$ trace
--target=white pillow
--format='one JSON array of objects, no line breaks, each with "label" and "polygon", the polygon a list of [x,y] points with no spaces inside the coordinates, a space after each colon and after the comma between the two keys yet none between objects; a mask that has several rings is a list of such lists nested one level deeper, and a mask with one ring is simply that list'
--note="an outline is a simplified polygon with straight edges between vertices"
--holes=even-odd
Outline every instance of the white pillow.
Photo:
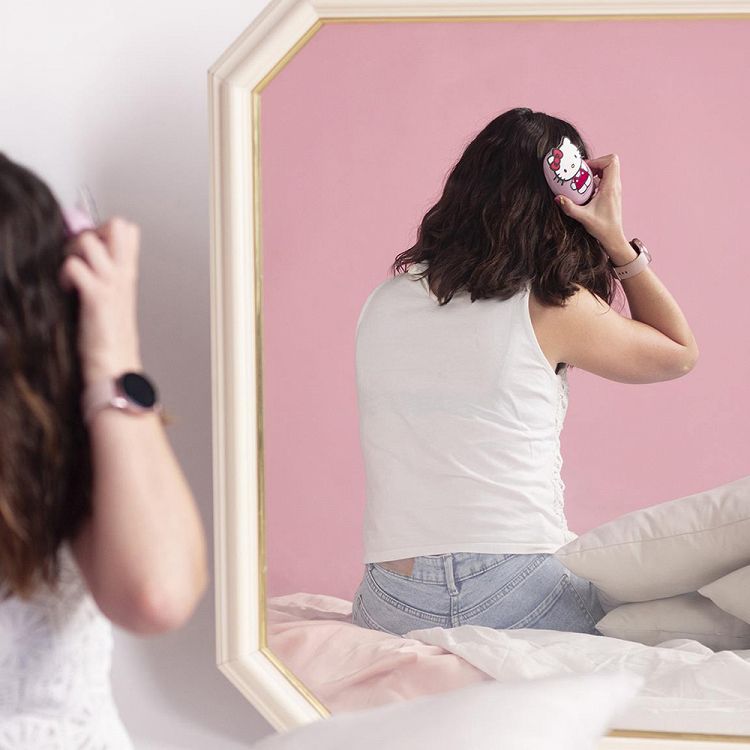
[{"label": "white pillow", "polygon": [[745,649],[750,648],[750,625],[724,611],[696,592],[673,597],[637,603],[625,604],[611,611],[597,623],[597,629],[606,636],[638,642],[647,645],[654,646],[669,640],[684,638],[695,640],[715,651]]},{"label": "white pillow", "polygon": [[626,514],[581,535],[558,550],[555,555],[566,567],[579,576],[591,580],[610,602],[636,602],[657,599],[692,592],[738,568],[750,564],[750,475],[699,493],[662,503]]},{"label": "white pillow", "polygon": [[726,612],[750,624],[750,565],[733,572],[715,581],[700,588],[699,593],[708,598],[716,605]]},{"label": "white pillow", "polygon": [[536,750],[553,747],[557,750],[593,750],[615,716],[632,700],[643,683],[643,677],[622,671],[503,683],[485,682],[446,692],[368,709],[342,713],[260,741],[252,746],[252,750],[412,750],[419,747],[434,750],[455,750],[460,747],[475,750],[496,750],[501,747],[516,750]]}]

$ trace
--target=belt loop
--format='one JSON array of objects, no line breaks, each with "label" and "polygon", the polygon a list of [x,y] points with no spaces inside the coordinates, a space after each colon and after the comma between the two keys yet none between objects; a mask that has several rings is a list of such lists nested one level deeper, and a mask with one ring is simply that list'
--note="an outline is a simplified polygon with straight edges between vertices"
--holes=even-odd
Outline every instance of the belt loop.
[{"label": "belt loop", "polygon": [[450,597],[450,609],[451,627],[455,627],[459,625],[459,611],[458,590],[456,586],[454,572],[454,557],[453,553],[447,553],[443,559],[444,568],[446,579],[446,584]]},{"label": "belt loop", "polygon": [[445,556],[443,561],[446,579],[446,583],[449,593],[453,596],[458,594],[458,590],[456,586],[454,574],[454,561],[452,553]]}]

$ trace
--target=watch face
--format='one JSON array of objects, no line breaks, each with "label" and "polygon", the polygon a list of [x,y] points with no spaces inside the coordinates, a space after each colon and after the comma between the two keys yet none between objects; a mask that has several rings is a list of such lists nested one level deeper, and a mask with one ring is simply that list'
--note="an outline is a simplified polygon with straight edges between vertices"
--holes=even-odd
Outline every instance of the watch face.
[{"label": "watch face", "polygon": [[156,404],[157,396],[155,388],[148,379],[139,373],[130,372],[124,374],[118,381],[126,398],[142,408],[151,408]]},{"label": "watch face", "polygon": [[631,243],[637,250],[640,254],[644,254],[647,260],[651,262],[651,256],[648,250],[641,240],[637,238],[633,238]]}]

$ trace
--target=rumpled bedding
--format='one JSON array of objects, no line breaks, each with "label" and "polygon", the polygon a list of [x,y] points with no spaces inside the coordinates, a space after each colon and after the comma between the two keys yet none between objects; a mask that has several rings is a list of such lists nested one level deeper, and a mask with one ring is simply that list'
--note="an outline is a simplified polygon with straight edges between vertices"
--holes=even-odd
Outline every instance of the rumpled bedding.
[{"label": "rumpled bedding", "polygon": [[403,638],[351,624],[351,601],[325,595],[297,593],[268,600],[267,630],[269,647],[333,713],[369,707],[444,691],[484,680],[508,681],[622,669],[642,675],[646,680],[638,697],[617,717],[614,726],[619,729],[750,735],[750,650],[714,652],[694,640],[676,638],[653,647],[610,637],[536,629],[501,630],[469,625],[446,629],[436,627],[410,631]]},{"label": "rumpled bedding", "polygon": [[638,696],[616,719],[614,726],[620,729],[750,735],[750,650],[715,652],[692,639],[674,639],[652,646],[604,636],[531,629],[503,630],[468,625],[449,629],[433,628],[411,631],[405,635],[424,644],[438,646],[457,655],[497,680],[506,681],[575,673],[582,674],[605,670],[626,670],[644,676],[645,682]]},{"label": "rumpled bedding", "polygon": [[300,593],[270,598],[267,603],[267,641],[270,648],[331,713],[356,710],[446,691],[476,682],[489,681],[493,678],[461,657],[439,646],[360,627],[351,623],[352,602],[327,595]]}]

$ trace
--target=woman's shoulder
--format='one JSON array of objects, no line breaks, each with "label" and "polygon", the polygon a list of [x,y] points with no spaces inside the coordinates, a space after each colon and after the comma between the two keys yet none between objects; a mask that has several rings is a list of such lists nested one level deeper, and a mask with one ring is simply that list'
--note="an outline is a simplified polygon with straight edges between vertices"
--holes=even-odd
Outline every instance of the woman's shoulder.
[{"label": "woman's shoulder", "polygon": [[545,303],[530,287],[529,292],[529,313],[535,333],[543,352],[550,362],[567,362],[569,357],[569,338],[580,336],[580,331],[585,329],[585,321],[608,310],[610,307],[606,301],[583,286],[575,285],[576,291],[560,305]]},{"label": "woman's shoulder", "polygon": [[529,292],[529,309],[535,325],[545,326],[553,328],[557,334],[562,334],[565,328],[569,327],[571,323],[602,314],[610,309],[610,305],[601,297],[583,286],[576,284],[574,293],[564,300],[562,304],[545,303],[531,288]]}]

